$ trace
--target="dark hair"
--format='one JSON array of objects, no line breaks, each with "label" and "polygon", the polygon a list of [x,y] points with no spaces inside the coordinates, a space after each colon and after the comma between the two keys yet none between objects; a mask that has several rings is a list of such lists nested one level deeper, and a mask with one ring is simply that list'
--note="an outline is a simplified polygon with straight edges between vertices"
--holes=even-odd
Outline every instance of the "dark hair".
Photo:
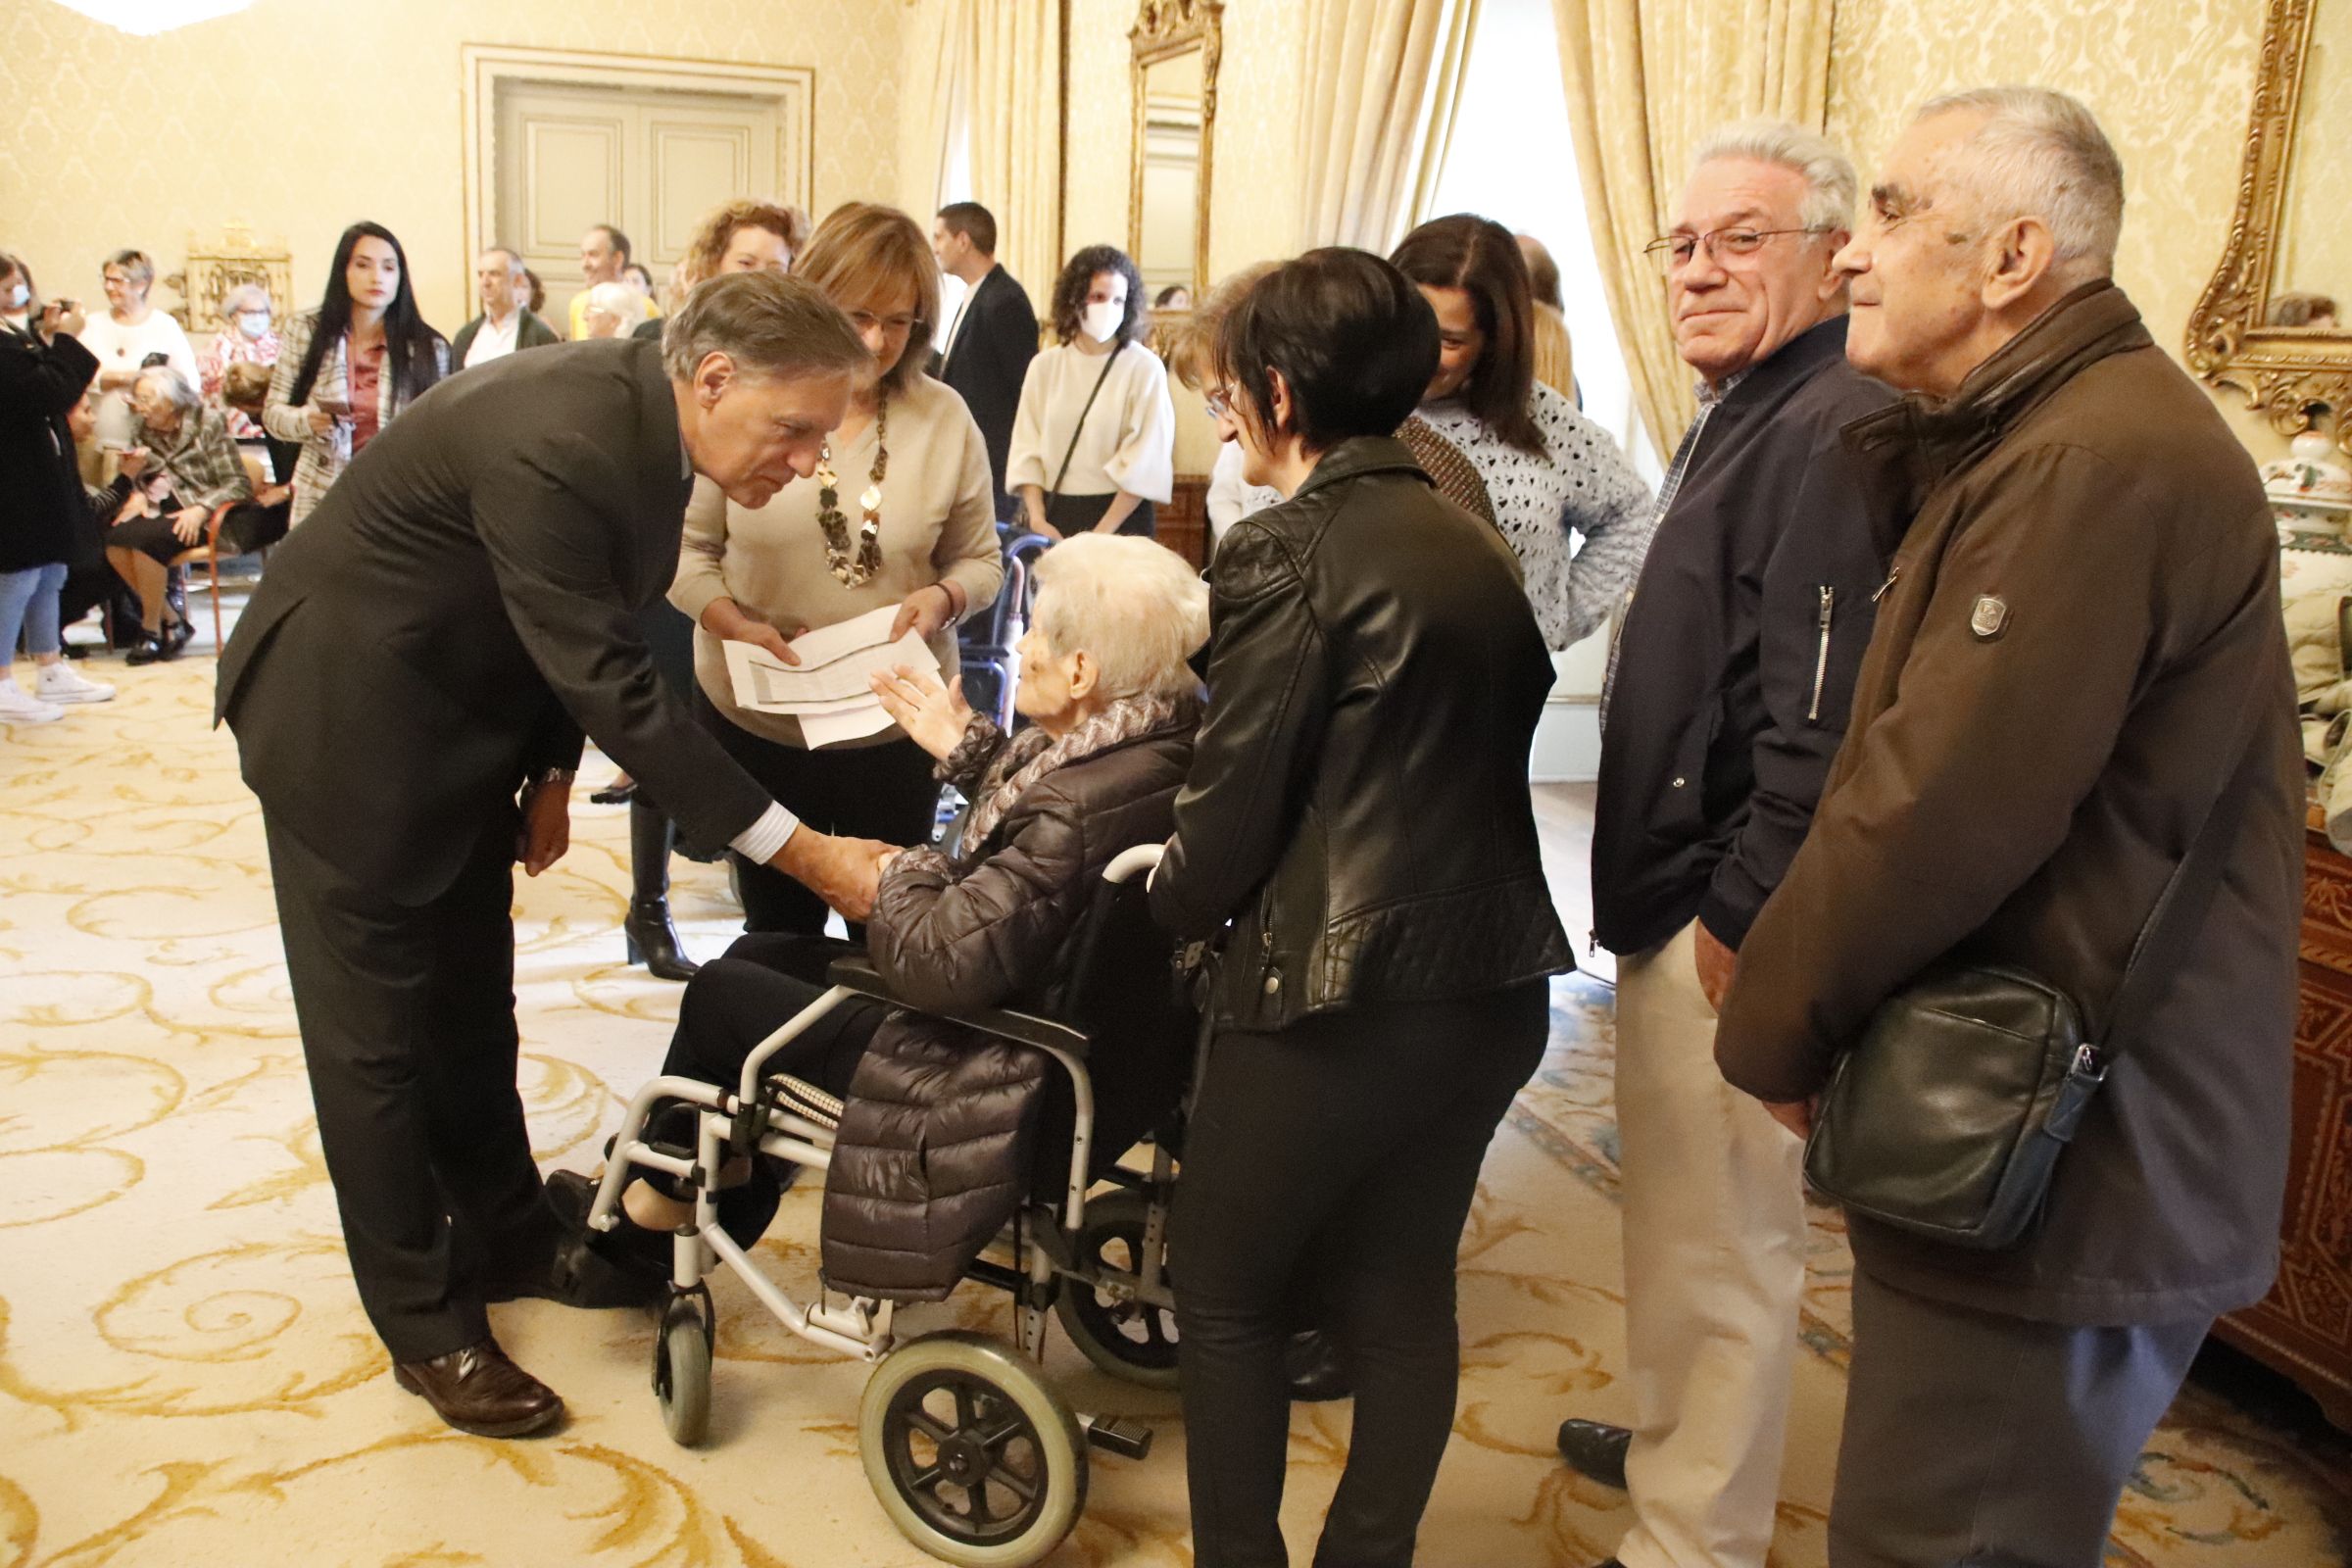
[{"label": "dark hair", "polygon": [[1460,214],[1429,220],[1410,232],[1392,255],[1393,264],[1417,286],[1467,290],[1487,342],[1460,392],[1467,410],[1498,439],[1531,455],[1542,456],[1547,451],[1531,410],[1534,383],[1533,308],[1527,268],[1514,236],[1500,224],[1474,215]]},{"label": "dark hair", "polygon": [[601,231],[608,236],[611,247],[620,259],[624,267],[633,257],[632,245],[627,236],[613,225],[600,223],[591,227],[591,232]]},{"label": "dark hair", "polygon": [[1530,234],[1521,234],[1516,237],[1529,271],[1531,290],[1534,302],[1557,310],[1564,310],[1560,272],[1556,262],[1541,240]]},{"label": "dark hair", "polygon": [[37,284],[27,265],[21,255],[0,251],[0,278],[15,276],[22,278],[27,289],[27,312],[37,317],[40,307],[40,296]]},{"label": "dark hair", "polygon": [[1117,273],[1127,280],[1125,316],[1113,344],[1113,351],[1138,338],[1146,313],[1143,281],[1135,262],[1115,246],[1096,245],[1079,250],[1067,263],[1056,280],[1052,299],[1051,322],[1058,340],[1066,345],[1079,335],[1081,318],[1095,275],[1105,272]]},{"label": "dark hair", "polygon": [[1170,301],[1180,294],[1190,297],[1193,292],[1188,284],[1178,283],[1163,287],[1152,301],[1154,310],[1167,308]]},{"label": "dark hair", "polygon": [[441,335],[423,321],[416,304],[410,268],[398,238],[380,224],[363,220],[346,227],[338,241],[312,335],[291,389],[289,402],[298,407],[307,404],[328,345],[341,340],[349,330],[353,307],[346,274],[357,244],[362,238],[377,238],[392,247],[399,270],[398,287],[382,320],[386,336],[386,364],[396,401],[415,398],[434,384],[441,375],[435,350]]},{"label": "dark hair", "polygon": [[1289,389],[1292,410],[1288,427],[1314,454],[1352,437],[1391,435],[1412,414],[1439,366],[1440,330],[1430,304],[1398,269],[1369,252],[1324,247],[1282,266],[1253,285],[1222,321],[1215,350],[1218,375],[1241,393],[1238,413],[1261,434],[1271,434],[1273,372],[1279,371]]},{"label": "dark hair", "polygon": [[544,283],[537,273],[526,266],[522,270],[522,276],[528,291],[527,307],[535,315],[543,311],[546,301],[546,292]]},{"label": "dark hair", "polygon": [[949,231],[966,237],[978,253],[993,257],[997,248],[998,226],[993,214],[985,207],[975,202],[966,201],[950,204],[939,211],[937,217]]},{"label": "dark hair", "polygon": [[650,296],[654,286],[652,275],[649,270],[641,264],[631,262],[622,269],[623,274],[634,272],[642,278]]}]

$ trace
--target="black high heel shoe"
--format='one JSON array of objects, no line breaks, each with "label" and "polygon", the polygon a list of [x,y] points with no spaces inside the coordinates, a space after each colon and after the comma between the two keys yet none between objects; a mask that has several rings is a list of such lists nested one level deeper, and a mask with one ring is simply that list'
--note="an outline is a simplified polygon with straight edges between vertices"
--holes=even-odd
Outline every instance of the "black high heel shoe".
[{"label": "black high heel shoe", "polygon": [[631,965],[643,962],[655,978],[680,982],[690,979],[700,966],[684,956],[665,899],[647,901],[632,900],[623,924],[626,959]]}]

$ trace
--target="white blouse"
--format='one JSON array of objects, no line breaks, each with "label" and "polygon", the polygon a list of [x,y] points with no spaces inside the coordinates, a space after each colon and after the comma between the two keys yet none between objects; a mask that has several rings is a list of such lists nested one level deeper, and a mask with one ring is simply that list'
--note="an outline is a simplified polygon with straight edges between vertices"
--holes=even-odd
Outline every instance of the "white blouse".
[{"label": "white blouse", "polygon": [[[1029,484],[1054,494],[1066,453],[1070,454],[1067,473],[1057,488],[1061,495],[1098,496],[1119,491],[1166,505],[1172,497],[1175,419],[1164,365],[1142,343],[1129,342],[1106,360],[1068,344],[1041,351],[1029,364],[1010,439],[1005,485],[1009,491]],[[1102,386],[1081,427],[1079,418],[1100,378]]]},{"label": "white blouse", "polygon": [[[87,319],[77,339],[98,360],[101,373],[136,371],[150,354],[164,354],[170,366],[183,376],[191,388],[200,387],[199,368],[190,342],[176,319],[162,310],[151,308],[146,319],[136,324],[124,324],[103,310]],[[135,437],[135,419],[130,409],[127,388],[117,388],[95,395],[96,438],[105,445],[127,446]]]}]

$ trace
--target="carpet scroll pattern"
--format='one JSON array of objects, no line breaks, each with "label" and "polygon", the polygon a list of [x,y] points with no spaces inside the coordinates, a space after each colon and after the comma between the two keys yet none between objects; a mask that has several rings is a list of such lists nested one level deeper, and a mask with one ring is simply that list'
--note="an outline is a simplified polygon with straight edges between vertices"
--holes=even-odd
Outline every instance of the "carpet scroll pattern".
[{"label": "carpet scroll pattern", "polygon": [[[568,1425],[544,1440],[499,1444],[452,1433],[394,1385],[352,1293],[316,1133],[277,942],[259,820],[226,734],[209,729],[211,659],[139,670],[94,662],[121,699],[0,736],[0,1568],[163,1568],[267,1560],[384,1568],[593,1564],[620,1568],[911,1568],[928,1560],[896,1536],[872,1498],[857,1455],[856,1415],[865,1370],[784,1333],[732,1279],[722,1279],[712,1439],[695,1451],[668,1443],[648,1386],[651,1316],[523,1302],[492,1309],[503,1344],[568,1398]],[[1571,979],[1554,987],[1553,1050],[1497,1137],[1462,1250],[1463,1386],[1454,1441],[1423,1536],[1425,1564],[1586,1568],[1611,1552],[1628,1519],[1622,1498],[1564,1470],[1550,1445],[1563,1414],[1626,1417],[1607,990]],[[610,770],[592,759],[575,801],[572,853],[545,878],[517,881],[517,993],[526,1055],[521,1083],[541,1162],[589,1170],[628,1093],[659,1063],[679,992],[620,963],[627,882],[625,812],[584,800]],[[2352,1482],[2193,1391],[2151,1444],[2117,1523],[2107,1568],[2331,1568],[2352,1526]],[[1057,1339],[1049,1365],[1074,1406],[1140,1417],[1161,1440],[1147,1462],[1096,1457],[1089,1513],[1053,1561],[1066,1568],[1189,1565],[1178,1401],[1105,1379]],[[1775,1568],[1820,1568],[1847,1346],[1846,1252],[1834,1213],[1819,1211]],[[1348,1405],[1297,1408],[1286,1523],[1301,1561],[1346,1451]],[[690,948],[715,956],[733,928],[723,872],[679,861],[676,904]],[[760,1255],[790,1289],[812,1289],[817,1199],[804,1189],[791,1195]],[[1007,1326],[999,1296],[974,1287],[900,1318],[905,1331]]]}]

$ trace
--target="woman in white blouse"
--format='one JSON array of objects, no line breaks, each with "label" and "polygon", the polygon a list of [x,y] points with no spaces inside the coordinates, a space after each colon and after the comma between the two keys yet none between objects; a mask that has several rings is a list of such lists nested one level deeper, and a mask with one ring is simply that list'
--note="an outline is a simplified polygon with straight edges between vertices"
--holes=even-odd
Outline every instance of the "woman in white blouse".
[{"label": "woman in white blouse", "polygon": [[1470,461],[1486,486],[1497,526],[1520,558],[1528,596],[1550,649],[1564,650],[1595,631],[1632,588],[1655,523],[1651,494],[1610,436],[1557,392],[1536,381],[1533,301],[1527,268],[1514,236],[1497,223],[1465,214],[1425,222],[1409,234],[1390,259],[1428,298],[1441,327],[1441,364],[1416,414]]},{"label": "woman in white blouse", "polygon": [[[875,356],[874,371],[855,389],[847,416],[827,441],[813,484],[792,484],[760,509],[740,507],[701,480],[687,510],[680,567],[669,600],[695,621],[696,710],[739,762],[801,820],[823,831],[904,845],[927,842],[939,794],[931,757],[895,729],[812,752],[794,717],[741,710],[734,700],[722,643],[745,640],[780,654],[793,635],[896,605],[895,632],[912,630],[927,641],[949,674],[956,668],[956,623],[994,601],[1004,575],[985,443],[959,396],[924,372],[939,308],[939,274],[925,232],[904,212],[853,203],[828,216],[793,267],[848,316]],[[734,859],[749,931],[820,934],[828,912],[822,901],[789,877],[738,856]]]},{"label": "woman in white blouse", "polygon": [[1145,317],[1140,274],[1132,259],[1112,246],[1092,246],[1073,255],[1053,291],[1052,320],[1059,345],[1037,354],[1026,373],[1009,445],[1006,482],[1020,496],[1027,528],[1054,540],[1085,529],[1153,536],[1153,507],[1172,498],[1174,421],[1165,367],[1140,339]]},{"label": "woman in white blouse", "polygon": [[149,356],[159,354],[192,385],[200,380],[196,357],[177,319],[151,307],[146,300],[155,275],[151,259],[141,251],[127,248],[111,255],[104,264],[102,279],[109,306],[107,313],[92,316],[76,337],[100,363],[97,380],[97,438],[102,445],[123,450],[133,440],[135,419],[129,401],[131,388]]}]

